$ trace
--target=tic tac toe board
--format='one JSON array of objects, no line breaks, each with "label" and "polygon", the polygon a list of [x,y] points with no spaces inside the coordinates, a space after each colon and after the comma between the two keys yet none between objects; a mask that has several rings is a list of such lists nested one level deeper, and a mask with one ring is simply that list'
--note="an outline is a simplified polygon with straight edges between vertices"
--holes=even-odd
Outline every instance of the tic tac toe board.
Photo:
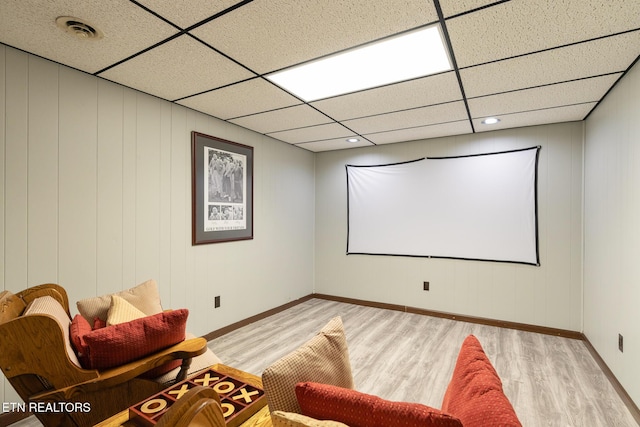
[{"label": "tic tac toe board", "polygon": [[220,397],[222,410],[228,427],[237,427],[266,405],[266,398],[262,389],[246,382],[239,376],[219,372],[212,369],[208,369],[194,377],[180,382],[153,396],[129,408],[129,418],[137,425],[144,427],[154,426],[179,398],[183,396],[187,391],[196,386],[211,387]]}]

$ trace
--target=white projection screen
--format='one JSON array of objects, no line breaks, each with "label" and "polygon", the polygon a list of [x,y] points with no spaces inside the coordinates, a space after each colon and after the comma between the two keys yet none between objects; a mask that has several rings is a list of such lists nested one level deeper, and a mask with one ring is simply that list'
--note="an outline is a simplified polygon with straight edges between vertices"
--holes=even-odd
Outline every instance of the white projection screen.
[{"label": "white projection screen", "polygon": [[396,164],[364,166],[347,165],[348,207],[348,223],[347,254],[392,255],[494,261],[539,265],[537,219],[537,165],[540,146],[526,149],[457,157],[427,158]]}]

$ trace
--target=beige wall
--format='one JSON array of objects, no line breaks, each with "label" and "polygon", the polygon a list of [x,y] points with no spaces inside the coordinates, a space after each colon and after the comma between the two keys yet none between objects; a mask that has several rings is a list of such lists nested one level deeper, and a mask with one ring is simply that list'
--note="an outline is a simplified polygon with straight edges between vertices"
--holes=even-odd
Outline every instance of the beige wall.
[{"label": "beige wall", "polygon": [[[0,289],[15,291],[44,282],[59,282],[68,290],[70,301],[127,288],[152,277],[159,282],[164,307],[190,309],[188,329],[195,334],[204,334],[313,292],[314,164],[313,154],[202,114],[0,45],[0,126],[0,242]],[[254,146],[254,240],[191,247],[191,185],[190,134],[193,130]],[[14,389],[7,383],[0,387],[0,401],[15,401]],[[221,295],[222,307],[214,310],[213,304],[215,295]]]},{"label": "beige wall", "polygon": [[[586,121],[585,168],[585,241],[584,296],[584,332],[635,402],[640,405],[640,285],[640,65],[636,64],[610,93]],[[624,352],[618,351],[618,333],[624,336]]]},{"label": "beige wall", "polygon": [[[581,261],[582,253],[582,164],[583,124],[578,122],[500,131],[359,149],[321,153],[316,156],[316,269],[315,292],[467,315],[580,331],[582,327]],[[538,212],[541,267],[490,262],[380,256],[346,255],[347,220],[345,164],[381,164],[405,161],[425,157],[452,156],[524,148],[541,145],[539,165]],[[423,281],[429,281],[431,290],[423,292]]]}]

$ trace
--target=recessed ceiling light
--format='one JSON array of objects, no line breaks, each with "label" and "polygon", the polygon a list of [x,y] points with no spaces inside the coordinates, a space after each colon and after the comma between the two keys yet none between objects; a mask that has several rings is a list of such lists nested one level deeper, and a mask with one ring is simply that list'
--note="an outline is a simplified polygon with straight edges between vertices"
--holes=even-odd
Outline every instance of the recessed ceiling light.
[{"label": "recessed ceiling light", "polygon": [[58,27],[80,39],[90,40],[91,39],[99,39],[103,36],[102,32],[95,27],[83,20],[78,18],[67,16],[61,16],[55,19]]},{"label": "recessed ceiling light", "polygon": [[439,26],[435,25],[391,37],[277,72],[267,76],[269,80],[307,102],[402,81],[450,70],[451,66],[442,38]]},{"label": "recessed ceiling light", "polygon": [[482,121],[483,124],[491,125],[500,122],[500,119],[494,117],[490,117]]},{"label": "recessed ceiling light", "polygon": [[348,142],[351,143],[359,142],[359,139],[357,138],[349,138],[345,140]]}]

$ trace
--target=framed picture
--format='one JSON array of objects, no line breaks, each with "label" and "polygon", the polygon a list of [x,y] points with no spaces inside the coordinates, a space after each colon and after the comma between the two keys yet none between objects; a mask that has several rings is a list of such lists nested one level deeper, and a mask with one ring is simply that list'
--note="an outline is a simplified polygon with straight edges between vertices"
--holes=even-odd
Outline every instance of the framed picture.
[{"label": "framed picture", "polygon": [[192,245],[204,244],[253,239],[253,147],[202,134],[194,131],[192,135]]}]

